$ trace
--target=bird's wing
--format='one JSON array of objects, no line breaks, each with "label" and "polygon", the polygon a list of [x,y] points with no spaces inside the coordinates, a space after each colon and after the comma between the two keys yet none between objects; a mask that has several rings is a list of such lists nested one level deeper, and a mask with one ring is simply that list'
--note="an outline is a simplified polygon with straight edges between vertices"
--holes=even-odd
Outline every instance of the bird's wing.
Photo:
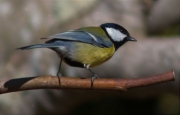
[{"label": "bird's wing", "polygon": [[72,31],[65,32],[57,34],[56,34],[52,36],[46,37],[47,38],[51,40],[46,41],[47,45],[49,43],[57,43],[61,41],[68,41],[81,42],[91,44],[95,46],[102,47],[110,47],[114,44],[109,40],[103,40],[105,39],[92,33],[80,30],[74,30]]}]

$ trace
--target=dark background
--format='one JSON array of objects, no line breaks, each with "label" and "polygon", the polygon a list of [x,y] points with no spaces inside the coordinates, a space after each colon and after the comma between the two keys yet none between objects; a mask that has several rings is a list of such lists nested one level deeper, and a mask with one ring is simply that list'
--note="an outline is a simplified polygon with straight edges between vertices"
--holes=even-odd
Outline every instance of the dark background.
[{"label": "dark background", "polygon": [[[150,114],[179,114],[179,88],[180,66],[180,0],[0,0],[0,80],[27,77],[41,75],[56,75],[57,69],[58,69],[59,59],[55,52],[48,49],[39,49],[23,51],[17,51],[16,48],[32,44],[41,43],[45,41],[38,38],[40,38],[61,32],[87,26],[98,26],[103,23],[110,22],[118,23],[127,29],[130,33],[132,37],[136,38],[139,42],[129,42],[120,48],[109,61],[99,66],[92,69],[101,77],[119,77],[130,78],[145,77],[166,72],[170,70],[174,70],[176,75],[175,81],[134,89],[124,92],[106,91],[72,90],[35,90],[18,92],[0,95],[0,114],[31,114],[53,114],[57,113],[62,114],[77,114],[81,113],[86,114],[99,114],[103,113],[110,114]],[[62,72],[64,76],[77,77],[91,77],[90,73],[84,69],[70,67],[63,63],[62,67]]]}]

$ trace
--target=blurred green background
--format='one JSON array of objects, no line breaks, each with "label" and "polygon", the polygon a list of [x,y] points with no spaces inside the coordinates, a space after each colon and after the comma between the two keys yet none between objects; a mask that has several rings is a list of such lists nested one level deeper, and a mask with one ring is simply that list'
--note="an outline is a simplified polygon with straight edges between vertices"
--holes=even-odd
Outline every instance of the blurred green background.
[{"label": "blurred green background", "polygon": [[[127,29],[133,37],[139,41],[135,43],[128,43],[121,47],[109,61],[92,69],[101,77],[128,77],[130,78],[145,77],[166,72],[173,69],[176,75],[175,81],[130,90],[126,92],[105,91],[73,90],[35,90],[18,92],[0,95],[0,115],[9,114],[24,114],[28,115],[39,114],[100,114],[155,114],[179,114],[179,99],[180,55],[180,0],[0,0],[0,80],[26,77],[42,75],[56,75],[57,69],[58,69],[59,59],[55,52],[48,49],[39,49],[23,51],[17,51],[16,48],[32,44],[41,43],[45,41],[38,38],[40,38],[61,32],[87,26],[98,26],[103,23],[110,22],[118,23]],[[84,69],[70,67],[65,64],[63,64],[62,72],[64,76],[77,77],[91,77],[90,73]]]}]

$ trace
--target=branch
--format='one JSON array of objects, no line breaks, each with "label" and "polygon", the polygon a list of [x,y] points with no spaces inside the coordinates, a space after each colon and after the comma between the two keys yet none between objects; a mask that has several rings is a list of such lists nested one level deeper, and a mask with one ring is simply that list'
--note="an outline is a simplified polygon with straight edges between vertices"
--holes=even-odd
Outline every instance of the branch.
[{"label": "branch", "polygon": [[25,90],[40,89],[83,89],[110,90],[116,90],[125,91],[128,89],[145,86],[155,84],[171,81],[175,80],[175,76],[174,71],[172,71],[162,74],[153,76],[140,78],[130,78],[126,79],[118,78],[103,78],[95,79],[95,80],[92,88],[91,82],[91,78],[84,79],[71,77],[61,77],[60,80],[60,85],[59,82],[58,77],[54,76],[43,76],[33,77],[21,78],[13,79],[5,81],[0,81],[0,94]]}]

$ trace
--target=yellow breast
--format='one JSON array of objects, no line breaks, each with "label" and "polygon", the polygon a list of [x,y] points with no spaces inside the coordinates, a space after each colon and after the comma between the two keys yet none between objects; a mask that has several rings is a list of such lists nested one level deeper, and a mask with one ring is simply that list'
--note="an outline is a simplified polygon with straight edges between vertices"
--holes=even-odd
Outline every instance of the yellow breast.
[{"label": "yellow breast", "polygon": [[76,45],[77,47],[75,51],[76,51],[75,56],[74,56],[76,61],[89,65],[89,67],[93,67],[101,64],[110,59],[113,55],[115,51],[114,44],[112,47],[106,48],[101,48],[97,46],[94,46],[90,44],[82,43],[77,43]]}]

